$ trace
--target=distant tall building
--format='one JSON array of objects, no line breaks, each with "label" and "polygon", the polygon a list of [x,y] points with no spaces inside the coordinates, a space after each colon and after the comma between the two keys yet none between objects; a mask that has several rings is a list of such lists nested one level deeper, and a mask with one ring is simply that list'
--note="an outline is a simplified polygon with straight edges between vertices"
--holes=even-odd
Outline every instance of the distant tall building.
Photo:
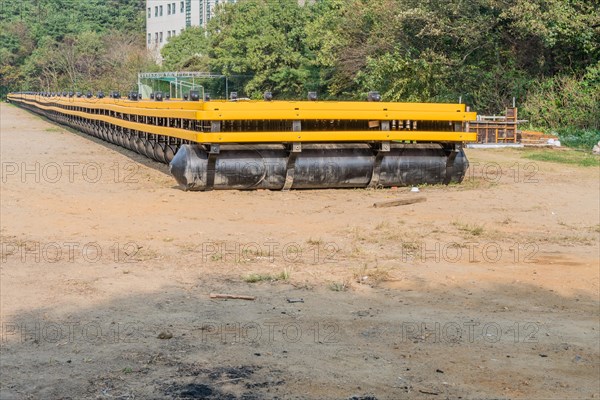
[{"label": "distant tall building", "polygon": [[216,9],[220,4],[229,3],[235,3],[235,0],[146,0],[146,32],[147,48],[155,52],[155,56],[160,60],[160,50],[166,43],[168,39],[181,33],[185,28],[193,26],[200,26],[205,28],[207,23],[215,13]]}]

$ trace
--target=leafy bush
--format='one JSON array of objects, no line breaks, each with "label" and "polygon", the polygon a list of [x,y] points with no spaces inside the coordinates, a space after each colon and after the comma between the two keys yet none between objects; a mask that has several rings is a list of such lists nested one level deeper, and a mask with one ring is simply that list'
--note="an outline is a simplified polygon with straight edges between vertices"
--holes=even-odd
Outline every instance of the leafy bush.
[{"label": "leafy bush", "polygon": [[526,117],[532,124],[545,127],[562,132],[569,142],[575,137],[581,137],[592,138],[594,131],[600,130],[600,61],[597,64],[588,68],[586,73],[581,79],[571,76],[556,76],[533,83],[523,108]]},{"label": "leafy bush", "polygon": [[600,140],[600,130],[581,130],[574,128],[565,128],[558,131],[559,136],[562,144],[568,146],[568,147],[579,148],[587,150],[591,150]]}]

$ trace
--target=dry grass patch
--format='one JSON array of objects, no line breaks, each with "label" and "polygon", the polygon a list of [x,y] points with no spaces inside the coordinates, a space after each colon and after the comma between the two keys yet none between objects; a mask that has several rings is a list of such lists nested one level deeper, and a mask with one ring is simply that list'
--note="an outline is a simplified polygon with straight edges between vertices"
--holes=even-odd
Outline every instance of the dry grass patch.
[{"label": "dry grass patch", "polygon": [[392,280],[391,274],[388,270],[379,268],[368,268],[367,264],[365,264],[353,274],[354,282],[361,284],[365,284],[374,287],[380,283]]},{"label": "dry grass patch", "polygon": [[329,289],[336,292],[342,292],[346,291],[350,289],[351,285],[350,279],[345,279],[342,281],[334,281],[329,283],[328,286]]},{"label": "dry grass patch", "polygon": [[451,224],[454,226],[460,231],[467,234],[471,236],[481,236],[485,233],[485,229],[483,225],[463,223],[458,221],[456,221]]},{"label": "dry grass patch", "polygon": [[243,277],[243,280],[248,283],[267,282],[288,281],[290,278],[290,272],[287,268],[277,274],[265,273],[251,273]]}]

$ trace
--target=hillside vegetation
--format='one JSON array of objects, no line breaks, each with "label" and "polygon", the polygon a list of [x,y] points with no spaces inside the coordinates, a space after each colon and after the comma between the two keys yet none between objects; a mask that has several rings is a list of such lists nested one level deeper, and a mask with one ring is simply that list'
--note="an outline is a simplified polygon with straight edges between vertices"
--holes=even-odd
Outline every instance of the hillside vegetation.
[{"label": "hillside vegetation", "polygon": [[456,101],[461,98],[481,114],[501,112],[516,96],[522,117],[529,119],[533,128],[560,131],[574,145],[598,141],[600,128],[600,17],[597,0],[471,0],[467,1],[407,0],[317,0],[303,7],[295,0],[244,0],[221,7],[206,29],[192,28],[174,38],[163,49],[164,62],[161,68],[150,61],[144,49],[144,0],[3,0],[0,57],[3,92],[18,89],[126,89],[135,85],[135,74],[140,70],[198,70],[219,73],[232,77],[233,87],[243,95],[259,99],[264,91],[272,91],[277,98],[305,98],[307,90],[317,91],[320,98],[341,99],[363,99],[368,91],[378,90],[386,101]]},{"label": "hillside vegetation", "polygon": [[108,90],[112,89],[124,91],[135,87],[137,71],[154,67],[154,63],[145,50],[145,38],[144,0],[2,0],[0,11],[0,75],[2,79],[1,95],[5,96],[7,92],[18,90]]}]

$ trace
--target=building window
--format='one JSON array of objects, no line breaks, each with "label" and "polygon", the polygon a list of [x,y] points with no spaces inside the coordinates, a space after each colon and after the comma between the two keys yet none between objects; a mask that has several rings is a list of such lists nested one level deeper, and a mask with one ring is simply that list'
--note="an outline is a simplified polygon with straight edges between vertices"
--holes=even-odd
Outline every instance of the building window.
[{"label": "building window", "polygon": [[204,2],[201,1],[199,7],[199,12],[200,16],[199,23],[202,28],[204,25]]},{"label": "building window", "polygon": [[163,16],[163,5],[160,5],[159,8],[159,16]]},{"label": "building window", "polygon": [[183,13],[185,8],[184,7],[184,1],[181,1],[180,4],[180,12]]},{"label": "building window", "polygon": [[167,15],[170,15],[171,13],[171,6],[170,2],[167,6]]},{"label": "building window", "polygon": [[151,7],[148,7],[147,12],[147,17],[150,18],[151,18]]},{"label": "building window", "polygon": [[158,16],[159,9],[158,6],[155,6],[155,17],[159,17]]},{"label": "building window", "polygon": [[160,32],[159,35],[159,40],[161,44],[163,41],[163,32]]},{"label": "building window", "polygon": [[176,14],[176,3],[173,2],[171,6],[172,12],[172,14]]},{"label": "building window", "polygon": [[147,41],[149,45],[151,42],[151,35],[149,32],[147,35]]}]

